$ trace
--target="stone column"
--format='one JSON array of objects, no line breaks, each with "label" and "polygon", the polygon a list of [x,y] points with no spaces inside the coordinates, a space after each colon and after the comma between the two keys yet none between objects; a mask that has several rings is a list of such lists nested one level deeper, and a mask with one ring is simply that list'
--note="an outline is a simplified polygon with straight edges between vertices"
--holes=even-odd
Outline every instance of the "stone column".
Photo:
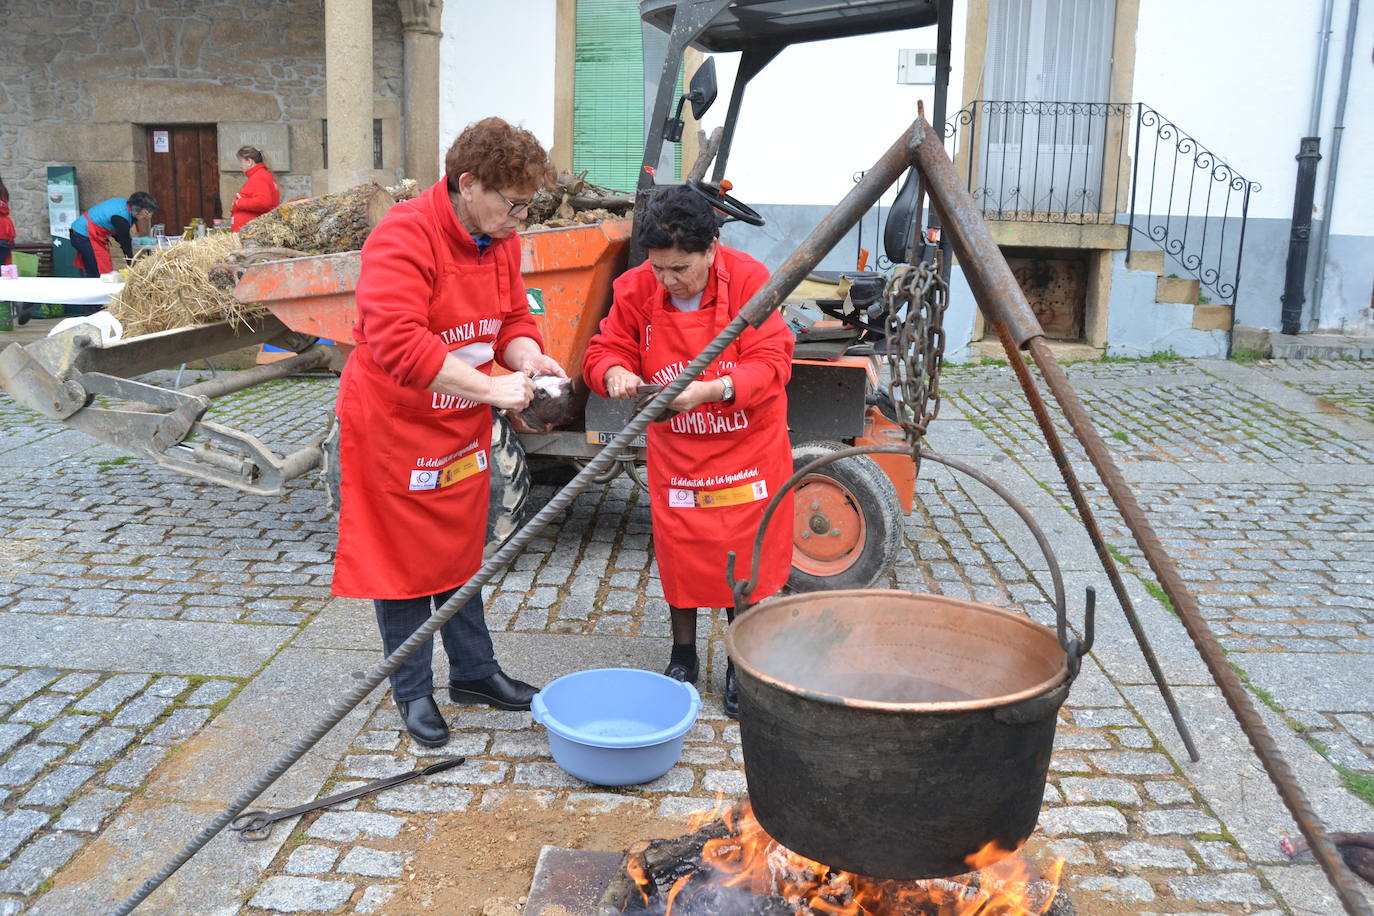
[{"label": "stone column", "polygon": [[373,101],[374,89],[371,0],[325,0],[326,109],[328,142],[328,191],[332,193],[371,180],[373,161]]},{"label": "stone column", "polygon": [[439,98],[440,26],[443,0],[397,0],[402,20],[404,51],[404,98],[403,102],[404,138],[404,175],[427,186],[438,180],[440,172]]}]

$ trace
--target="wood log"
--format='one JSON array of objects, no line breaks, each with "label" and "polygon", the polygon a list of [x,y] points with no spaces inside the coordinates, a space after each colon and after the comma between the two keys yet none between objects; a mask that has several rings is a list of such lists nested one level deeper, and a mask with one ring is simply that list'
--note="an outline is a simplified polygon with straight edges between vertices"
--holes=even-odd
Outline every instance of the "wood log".
[{"label": "wood log", "polygon": [[361,249],[368,235],[395,202],[388,192],[373,182],[332,194],[287,202],[248,223],[240,233],[244,248],[272,247],[292,249],[309,255],[328,254]]},{"label": "wood log", "polygon": [[708,140],[703,130],[698,130],[699,144],[699,153],[696,161],[690,169],[687,176],[688,180],[703,180],[710,164],[717,155],[723,136],[723,127],[715,127]]}]

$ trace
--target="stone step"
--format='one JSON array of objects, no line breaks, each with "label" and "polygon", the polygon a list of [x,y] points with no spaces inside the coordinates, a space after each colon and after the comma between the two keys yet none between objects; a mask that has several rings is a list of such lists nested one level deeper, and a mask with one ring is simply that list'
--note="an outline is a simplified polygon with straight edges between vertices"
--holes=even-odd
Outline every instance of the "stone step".
[{"label": "stone step", "polygon": [[1232,311],[1228,306],[1214,305],[1195,305],[1193,312],[1193,318],[1192,327],[1197,330],[1220,330],[1227,331],[1231,330],[1233,321]]},{"label": "stone step", "polygon": [[1157,281],[1155,298],[1157,302],[1166,303],[1197,303],[1200,293],[1200,284],[1198,280],[1190,278],[1168,277],[1160,277]]},{"label": "stone step", "polygon": [[1165,264],[1164,252],[1160,250],[1150,250],[1148,251],[1132,251],[1128,257],[1126,263],[1128,269],[1150,271],[1158,275],[1163,275]]}]

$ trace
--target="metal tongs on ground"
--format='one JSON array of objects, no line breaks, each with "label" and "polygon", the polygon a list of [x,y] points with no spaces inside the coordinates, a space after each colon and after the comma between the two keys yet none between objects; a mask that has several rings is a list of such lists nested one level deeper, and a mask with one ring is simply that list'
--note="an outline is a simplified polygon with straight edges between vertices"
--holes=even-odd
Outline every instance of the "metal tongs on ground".
[{"label": "metal tongs on ground", "polygon": [[465,757],[456,757],[418,769],[379,780],[309,803],[271,814],[261,810],[246,811],[229,823],[229,829],[238,832],[242,840],[262,840],[270,836],[272,825],[277,821],[351,800],[407,782],[418,777],[431,775],[457,766],[465,762]]}]

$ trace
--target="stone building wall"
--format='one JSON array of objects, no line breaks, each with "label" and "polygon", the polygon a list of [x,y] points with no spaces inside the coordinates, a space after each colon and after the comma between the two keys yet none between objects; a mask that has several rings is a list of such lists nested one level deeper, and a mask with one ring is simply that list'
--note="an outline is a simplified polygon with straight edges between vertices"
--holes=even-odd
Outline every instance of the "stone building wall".
[{"label": "stone building wall", "polygon": [[[47,165],[75,165],[82,209],[111,196],[123,196],[147,184],[146,126],[182,123],[259,124],[280,133],[283,124],[289,133],[289,169],[270,162],[285,199],[322,192],[321,120],[325,109],[324,0],[0,0],[0,175],[10,190],[19,243],[48,241],[49,231],[45,194]],[[402,33],[396,0],[373,0],[374,117],[383,119],[383,178],[399,178],[401,162]],[[221,160],[220,191],[225,217],[244,176]]]}]

